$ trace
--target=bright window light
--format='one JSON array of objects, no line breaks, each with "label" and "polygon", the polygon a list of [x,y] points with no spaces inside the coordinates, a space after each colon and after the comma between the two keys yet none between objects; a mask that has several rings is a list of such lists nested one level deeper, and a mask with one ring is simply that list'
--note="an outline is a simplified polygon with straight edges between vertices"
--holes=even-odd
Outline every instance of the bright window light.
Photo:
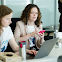
[{"label": "bright window light", "polygon": [[30,4],[30,0],[26,0],[27,4],[26,2],[27,5]]}]

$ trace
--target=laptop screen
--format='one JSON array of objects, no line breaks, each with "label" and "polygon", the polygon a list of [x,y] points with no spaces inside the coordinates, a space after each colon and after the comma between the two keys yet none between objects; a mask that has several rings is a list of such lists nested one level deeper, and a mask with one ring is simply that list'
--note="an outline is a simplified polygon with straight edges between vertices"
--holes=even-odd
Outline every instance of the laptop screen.
[{"label": "laptop screen", "polygon": [[53,38],[55,39],[51,39],[44,42],[41,46],[38,52],[34,58],[36,59],[46,57],[44,56],[48,56],[48,55],[51,51],[53,47],[58,39],[59,38]]}]

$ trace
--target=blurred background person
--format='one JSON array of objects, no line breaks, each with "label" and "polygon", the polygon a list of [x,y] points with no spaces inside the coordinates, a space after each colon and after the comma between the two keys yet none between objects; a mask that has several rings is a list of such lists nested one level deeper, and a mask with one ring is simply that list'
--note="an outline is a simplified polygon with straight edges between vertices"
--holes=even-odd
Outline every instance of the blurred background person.
[{"label": "blurred background person", "polygon": [[58,0],[58,5],[59,9],[58,7],[60,13],[60,17],[59,21],[60,25],[59,28],[59,32],[62,32],[62,0]]}]

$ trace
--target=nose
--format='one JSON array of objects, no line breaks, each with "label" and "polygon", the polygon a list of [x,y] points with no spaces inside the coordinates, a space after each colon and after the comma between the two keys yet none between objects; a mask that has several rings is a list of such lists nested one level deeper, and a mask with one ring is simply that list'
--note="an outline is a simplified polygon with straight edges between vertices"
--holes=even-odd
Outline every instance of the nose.
[{"label": "nose", "polygon": [[34,17],[36,15],[34,12]]}]

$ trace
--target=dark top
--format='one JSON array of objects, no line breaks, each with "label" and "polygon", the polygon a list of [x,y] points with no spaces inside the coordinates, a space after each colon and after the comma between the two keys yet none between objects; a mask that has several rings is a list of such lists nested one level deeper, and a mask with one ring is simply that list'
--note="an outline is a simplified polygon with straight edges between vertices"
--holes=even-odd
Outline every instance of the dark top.
[{"label": "dark top", "polygon": [[62,2],[61,4],[60,0],[58,2],[58,9],[61,14],[60,17],[59,21],[62,25]]},{"label": "dark top", "polygon": [[59,1],[61,0],[58,1],[58,5],[59,9],[58,7],[60,13],[62,14],[62,3]]}]

